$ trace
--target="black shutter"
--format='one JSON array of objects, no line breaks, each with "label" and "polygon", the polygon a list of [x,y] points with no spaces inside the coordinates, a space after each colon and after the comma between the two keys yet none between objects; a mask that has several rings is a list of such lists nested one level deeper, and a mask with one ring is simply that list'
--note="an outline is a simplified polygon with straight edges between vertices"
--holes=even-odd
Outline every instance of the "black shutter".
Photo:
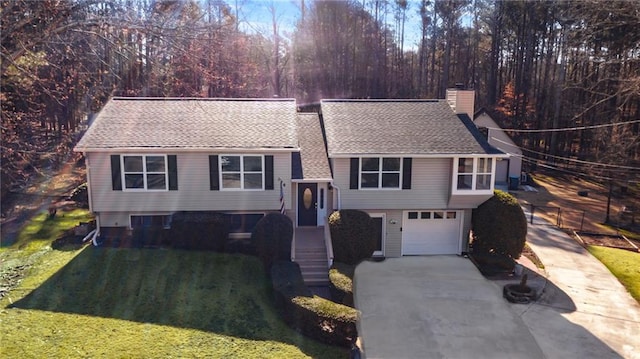
[{"label": "black shutter", "polygon": [[167,156],[168,160],[168,172],[169,186],[169,190],[178,190],[178,181],[177,164],[177,160],[176,155],[169,155]]},{"label": "black shutter", "polygon": [[412,164],[412,158],[403,158],[403,164],[402,185],[402,189],[411,189]]},{"label": "black shutter", "polygon": [[218,156],[216,155],[210,155],[209,158],[209,162],[210,184],[210,190],[219,190],[220,188],[219,181],[218,160]]},{"label": "black shutter", "polygon": [[266,155],[264,156],[265,162],[265,189],[268,190],[273,190],[274,188],[274,157],[271,155]]},{"label": "black shutter", "polygon": [[350,161],[350,189],[358,189],[359,187],[359,158],[351,158]]},{"label": "black shutter", "polygon": [[121,191],[122,189],[121,167],[120,160],[120,155],[111,155],[111,164],[112,186],[113,191]]}]

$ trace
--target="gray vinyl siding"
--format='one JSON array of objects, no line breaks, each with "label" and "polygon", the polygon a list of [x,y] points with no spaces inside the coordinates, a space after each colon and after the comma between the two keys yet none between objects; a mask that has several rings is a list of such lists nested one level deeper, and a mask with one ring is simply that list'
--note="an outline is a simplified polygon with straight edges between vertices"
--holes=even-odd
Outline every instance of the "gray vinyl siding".
[{"label": "gray vinyl siding", "polygon": [[452,195],[449,201],[449,208],[475,208],[493,196],[493,194],[489,194],[477,195],[472,194],[468,195]]},{"label": "gray vinyl siding", "polygon": [[99,212],[100,226],[103,227],[128,227],[130,224],[130,214],[127,212]]},{"label": "gray vinyl siding", "polygon": [[[215,155],[219,153],[204,152],[200,153],[183,152],[177,154],[178,182],[178,191],[137,192],[112,190],[110,155],[119,153],[87,153],[91,200],[93,212],[123,212],[128,214],[133,212],[146,213],[185,211],[262,211],[279,210],[279,178],[285,179],[286,186],[284,194],[286,209],[291,209],[292,200],[290,191],[292,187],[290,182],[291,174],[291,154],[287,152],[259,153],[274,155],[274,189],[261,191],[220,191],[210,190],[209,171],[209,155]],[[153,152],[163,154],[160,150]],[[166,154],[175,154],[168,151]]]},{"label": "gray vinyl siding", "polygon": [[[401,257],[402,234],[401,230],[402,222],[402,210],[367,210],[368,213],[386,213],[386,228],[384,250],[385,257]],[[389,222],[397,222],[394,224]]]},{"label": "gray vinyl siding", "polygon": [[334,181],[341,191],[342,209],[368,209],[372,208],[397,209],[448,208],[448,203],[450,191],[450,185],[452,170],[452,158],[412,158],[412,174],[411,189],[397,190],[376,189],[356,190],[349,189],[350,158],[334,158],[333,162],[334,168]]}]

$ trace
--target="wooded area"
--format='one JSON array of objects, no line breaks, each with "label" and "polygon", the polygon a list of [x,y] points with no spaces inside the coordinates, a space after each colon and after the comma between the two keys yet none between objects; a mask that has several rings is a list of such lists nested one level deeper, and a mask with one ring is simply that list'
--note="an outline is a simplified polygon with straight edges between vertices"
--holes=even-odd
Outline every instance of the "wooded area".
[{"label": "wooded area", "polygon": [[[322,98],[444,98],[445,89],[459,83],[476,90],[476,104],[493,114],[503,127],[518,130],[511,133],[517,143],[523,147],[525,164],[558,167],[571,174],[586,174],[604,180],[614,178],[621,184],[637,185],[640,178],[640,1],[581,1],[401,0],[361,0],[327,1],[294,0],[301,14],[292,33],[283,30],[278,20],[278,2],[267,3],[272,25],[268,31],[243,32],[237,15],[243,1],[201,0],[2,0],[2,95],[2,195],[17,187],[38,168],[57,164],[68,154],[91,114],[96,113],[110,96],[195,97],[294,97],[301,104],[312,104]],[[421,31],[418,45],[405,47],[405,27],[408,12],[419,13]],[[586,126],[586,130],[556,131],[541,130]]]}]

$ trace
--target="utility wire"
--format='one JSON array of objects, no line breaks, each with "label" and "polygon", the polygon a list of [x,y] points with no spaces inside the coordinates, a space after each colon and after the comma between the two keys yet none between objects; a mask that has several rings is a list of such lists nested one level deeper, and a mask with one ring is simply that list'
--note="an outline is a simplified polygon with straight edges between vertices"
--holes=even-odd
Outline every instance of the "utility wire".
[{"label": "utility wire", "polygon": [[[514,144],[501,140],[495,137],[491,137],[491,140],[511,146],[514,146],[522,150],[533,153],[553,158],[558,159],[569,162],[573,162],[583,164],[598,166],[606,167],[615,169],[619,169],[632,170],[640,171],[640,167],[634,166],[629,166],[609,164],[598,162],[580,160],[572,158],[553,155],[520,147]],[[513,153],[507,153],[513,156],[524,157],[524,155]]]},{"label": "utility wire", "polygon": [[585,126],[564,128],[548,129],[512,129],[496,127],[483,127],[488,129],[505,131],[521,133],[536,133],[555,132],[574,131],[591,129],[631,124],[640,123],[640,119],[636,120],[633,120],[615,123]]}]

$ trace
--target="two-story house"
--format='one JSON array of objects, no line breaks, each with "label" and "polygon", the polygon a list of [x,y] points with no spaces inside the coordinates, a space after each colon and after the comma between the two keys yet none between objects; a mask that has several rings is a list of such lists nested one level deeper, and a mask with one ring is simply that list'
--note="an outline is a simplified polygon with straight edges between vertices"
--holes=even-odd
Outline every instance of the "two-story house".
[{"label": "two-story house", "polygon": [[447,100],[322,100],[319,113],[300,113],[293,99],[197,99],[113,98],[105,105],[76,147],[86,158],[90,208],[95,213],[99,232],[115,228],[127,229],[154,224],[170,226],[171,214],[180,211],[213,211],[227,213],[232,219],[232,235],[248,235],[257,221],[267,212],[284,210],[297,227],[322,227],[327,216],[335,209],[362,209],[376,219],[379,226],[378,253],[389,257],[429,254],[458,254],[465,251],[471,220],[471,210],[492,196],[497,160],[506,156],[488,144],[472,122],[473,103],[462,93]]}]

